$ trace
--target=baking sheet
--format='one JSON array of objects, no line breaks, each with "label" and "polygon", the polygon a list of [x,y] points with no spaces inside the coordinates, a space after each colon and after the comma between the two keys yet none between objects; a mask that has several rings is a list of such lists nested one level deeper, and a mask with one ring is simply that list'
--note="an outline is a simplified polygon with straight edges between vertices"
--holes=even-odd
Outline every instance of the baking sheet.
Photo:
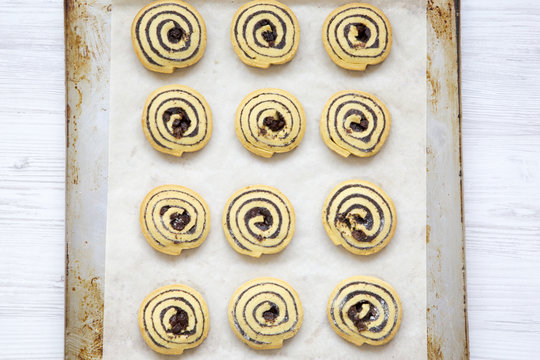
[{"label": "baking sheet", "polygon": [[[199,348],[183,353],[185,358],[205,358],[216,353],[223,358],[256,358],[272,354],[279,358],[339,358],[364,354],[374,359],[401,358],[426,359],[426,137],[426,1],[397,2],[386,0],[370,2],[385,11],[393,26],[394,41],[391,53],[384,63],[361,73],[342,70],[331,62],[322,45],[320,30],[325,18],[341,1],[287,1],[300,21],[301,41],[297,55],[290,64],[263,70],[246,67],[234,54],[229,38],[230,22],[235,11],[243,2],[198,1],[194,4],[205,19],[208,31],[208,43],[205,55],[197,65],[165,75],[148,72],[137,60],[130,41],[130,22],[146,1],[114,0],[112,15],[111,108],[109,146],[109,184],[105,292],[104,359],[152,359],[161,357],[146,346],[139,334],[136,315],[142,299],[155,288],[172,283],[184,283],[200,291],[208,303],[211,324],[209,336]],[[396,235],[388,247],[378,254],[366,258],[353,255],[333,245],[327,237],[319,219],[325,197],[336,184],[351,178],[367,179],[379,185],[395,200],[398,217]],[[228,325],[227,307],[230,296],[241,283],[257,276],[275,276],[287,281],[298,291],[304,307],[304,323],[300,332],[279,350],[255,352],[237,339]],[[288,247],[280,254],[253,259],[236,253],[226,242],[220,223],[223,207],[228,197],[240,187],[260,183],[277,187],[289,197],[297,213],[296,233]],[[401,297],[404,314],[401,327],[393,341],[383,347],[353,346],[336,335],[327,322],[326,305],[330,292],[341,279],[360,274],[378,276],[392,284]],[[214,119],[214,132],[208,145],[202,150],[179,159],[156,152],[145,139],[140,126],[142,107],[147,96],[158,87],[175,83],[188,85],[201,92],[210,104]],[[206,241],[200,248],[183,252],[178,258],[156,252],[144,240],[138,222],[139,205],[146,193],[156,186],[168,183],[185,185],[200,193],[209,204],[212,217],[211,231]],[[292,92],[304,105],[307,118],[306,134],[298,149],[271,159],[258,158],[244,149],[234,134],[234,113],[242,98],[250,92],[262,87],[278,87]],[[333,93],[345,89],[357,89],[373,93],[385,102],[392,116],[392,128],[387,142],[379,154],[370,159],[342,158],[328,149],[320,138],[318,124],[324,103]]]}]

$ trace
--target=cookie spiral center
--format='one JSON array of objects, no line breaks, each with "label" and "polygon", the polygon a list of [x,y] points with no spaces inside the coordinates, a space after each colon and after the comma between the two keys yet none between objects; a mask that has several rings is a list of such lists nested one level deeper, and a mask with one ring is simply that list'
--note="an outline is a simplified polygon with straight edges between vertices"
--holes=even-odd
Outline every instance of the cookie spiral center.
[{"label": "cookie spiral center", "polygon": [[279,311],[278,307],[274,304],[271,304],[270,308],[268,310],[264,311],[262,315],[266,322],[274,323],[276,319],[279,315]]},{"label": "cookie spiral center", "polygon": [[364,117],[366,116],[352,115],[351,120],[350,127],[352,131],[357,132],[362,132],[367,130],[369,126],[369,121]]},{"label": "cookie spiral center", "polygon": [[271,131],[276,132],[280,131],[284,128],[286,124],[285,120],[283,116],[280,112],[276,111],[276,114],[273,116],[269,116],[265,117],[263,121],[263,125],[271,130]]},{"label": "cookie spiral center", "polygon": [[167,37],[170,43],[176,44],[179,43],[182,39],[185,33],[179,25],[175,24],[175,27],[171,28],[167,33]]},{"label": "cookie spiral center", "polygon": [[249,210],[247,214],[246,213],[247,221],[251,219],[256,218],[257,222],[253,223],[257,228],[263,231],[267,230],[271,227],[273,223],[273,219],[270,211],[264,208],[258,207],[252,208],[254,209]]},{"label": "cookie spiral center", "polygon": [[355,36],[356,40],[357,40],[365,45],[369,39],[371,35],[371,33],[370,29],[363,24],[356,24],[355,26],[357,34]]},{"label": "cookie spiral center", "polygon": [[172,119],[172,123],[170,126],[172,130],[173,136],[178,139],[182,138],[187,131],[191,125],[191,121],[187,115],[186,111],[181,108],[170,108],[163,113],[163,120],[167,125]]},{"label": "cookie spiral center", "polygon": [[186,330],[188,326],[189,322],[189,318],[187,312],[182,309],[178,308],[176,308],[176,314],[172,316],[169,320],[169,322],[171,326],[171,332],[176,335],[180,334]]},{"label": "cookie spiral center", "polygon": [[268,44],[269,47],[273,47],[275,45],[275,41],[277,38],[277,34],[276,29],[271,23],[271,22],[265,19],[266,20],[262,20],[257,23],[256,28],[262,28],[262,31],[263,30],[261,34],[263,38]]},{"label": "cookie spiral center", "polygon": [[368,329],[368,322],[376,320],[379,314],[378,310],[367,301],[360,301],[349,308],[347,315],[354,324],[358,331],[363,331]]},{"label": "cookie spiral center", "polygon": [[176,212],[170,215],[170,223],[171,227],[178,231],[182,231],[189,223],[191,219],[190,215],[186,212],[185,212],[181,214]]}]

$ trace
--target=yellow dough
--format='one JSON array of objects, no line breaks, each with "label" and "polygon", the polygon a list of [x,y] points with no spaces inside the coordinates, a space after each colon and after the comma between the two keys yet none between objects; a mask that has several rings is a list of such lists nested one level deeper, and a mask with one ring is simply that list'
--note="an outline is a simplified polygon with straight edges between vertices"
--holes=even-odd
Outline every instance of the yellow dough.
[{"label": "yellow dough", "polygon": [[142,117],[142,126],[144,134],[153,147],[160,152],[180,157],[185,152],[194,152],[203,148],[209,142],[212,132],[212,116],[210,108],[203,96],[194,89],[181,85],[168,85],[155,90],[148,98],[145,104]]},{"label": "yellow dough", "polygon": [[238,137],[244,147],[256,155],[268,158],[274,154],[287,152],[297,147],[303,138],[306,127],[306,122],[304,110],[298,99],[291,94],[283,90],[272,88],[267,88],[252,92],[243,99],[236,112],[235,130]]},{"label": "yellow dough", "polygon": [[158,0],[150,3],[140,10],[133,21],[131,34],[135,51],[142,64],[149,70],[162,73],[172,73],[175,68],[183,68],[197,63],[203,55],[206,47],[206,27],[203,19],[194,7],[184,1],[176,0]]},{"label": "yellow dough", "polygon": [[299,44],[300,34],[298,22],[293,12],[285,5],[275,0],[257,0],[247,3],[238,9],[233,18],[231,30],[231,38],[234,50],[243,63],[254,67],[267,68],[274,64],[282,64],[291,61],[295,55]]},{"label": "yellow dough", "polygon": [[230,300],[228,314],[231,327],[237,337],[252,348],[259,350],[281,348],[283,341],[292,337],[299,331],[303,320],[303,311],[301,302],[295,290],[286,282],[275,278],[263,277],[246,282],[237,289]]},{"label": "yellow dough", "polygon": [[354,254],[363,255],[370,255],[383,249],[390,241],[394,234],[397,222],[395,207],[389,196],[379,187],[367,181],[357,180],[348,180],[335,187],[328,196],[323,207],[322,216],[323,225],[328,235],[334,244],[343,247]]},{"label": "yellow dough", "polygon": [[350,3],[335,9],[326,19],[323,26],[322,37],[325,48],[332,60],[339,66],[346,69],[364,71],[368,65],[381,63],[389,54],[392,43],[392,29],[389,21],[382,11],[371,5],[363,3]]},{"label": "yellow dough", "polygon": [[210,214],[208,206],[202,197],[194,191],[180,185],[163,185],[154,189],[147,194],[140,207],[140,224],[144,237],[153,248],[161,252],[172,255],[178,255],[185,249],[196,248],[202,244],[208,235],[210,227]]},{"label": "yellow dough", "polygon": [[283,250],[289,243],[294,235],[295,227],[295,216],[293,208],[288,199],[278,190],[272,187],[264,185],[253,185],[241,189],[233,194],[226,203],[223,216],[223,228],[227,239],[233,249],[240,253],[254,257],[259,257],[263,254],[274,254]]},{"label": "yellow dough", "polygon": [[321,117],[320,128],[321,136],[329,148],[343,157],[347,157],[351,154],[358,157],[367,157],[375,155],[381,148],[385,142],[390,130],[391,122],[390,114],[384,104],[374,96],[364,92],[352,90],[345,90],[333,95],[326,104]]},{"label": "yellow dough", "polygon": [[172,355],[182,354],[184,350],[199,346],[207,337],[209,329],[209,316],[207,306],[202,296],[195,290],[185,285],[170,285],[155,290],[144,299],[139,311],[139,326],[142,336],[149,347],[158,353]]},{"label": "yellow dough", "polygon": [[368,276],[355,276],[344,280],[335,288],[329,298],[327,310],[328,319],[335,332],[344,339],[358,346],[363,344],[380,345],[388,343],[394,336],[398,330],[401,322],[402,314],[401,302],[395,290],[387,283],[377,278]]}]

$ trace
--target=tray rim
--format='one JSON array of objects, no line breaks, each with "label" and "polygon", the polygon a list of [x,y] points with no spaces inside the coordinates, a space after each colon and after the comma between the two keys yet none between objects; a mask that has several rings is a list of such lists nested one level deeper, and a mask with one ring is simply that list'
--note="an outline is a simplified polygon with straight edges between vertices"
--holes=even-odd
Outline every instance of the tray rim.
[{"label": "tray rim", "polygon": [[[83,3],[73,0],[64,0],[66,63],[66,204],[65,359],[102,359],[104,268],[104,239],[99,239],[99,230],[86,234],[80,210],[86,206],[92,196],[106,196],[106,175],[98,173],[96,184],[85,182],[92,171],[78,160],[91,150],[91,141],[78,137],[89,121],[107,122],[108,107],[111,0],[94,0]],[[461,118],[460,0],[427,0],[427,33],[428,49],[427,90],[432,96],[427,107],[427,192],[438,193],[440,212],[428,210],[426,233],[427,269],[441,268],[451,262],[454,266],[454,283],[446,287],[442,279],[443,271],[427,273],[427,359],[469,359],[467,313],[463,205]],[[440,150],[430,139],[430,124],[436,122],[445,129],[454,148]],[[452,222],[456,244],[450,241],[434,217],[441,214],[458,216]],[[442,321],[444,309],[439,308],[448,297],[455,299],[452,310],[463,309],[462,315]],[[436,175],[446,173],[454,180],[453,187],[442,186],[441,179]],[[450,161],[448,169],[441,169],[441,156]],[[445,190],[454,195],[445,201],[442,195]],[[442,80],[451,85],[443,89],[438,88]],[[447,111],[442,111],[432,105],[446,105]],[[93,99],[97,90],[101,92],[102,98]],[[444,54],[442,60],[434,60],[436,54]],[[101,107],[102,112],[95,114],[96,107]],[[92,38],[88,31],[95,32]]]}]

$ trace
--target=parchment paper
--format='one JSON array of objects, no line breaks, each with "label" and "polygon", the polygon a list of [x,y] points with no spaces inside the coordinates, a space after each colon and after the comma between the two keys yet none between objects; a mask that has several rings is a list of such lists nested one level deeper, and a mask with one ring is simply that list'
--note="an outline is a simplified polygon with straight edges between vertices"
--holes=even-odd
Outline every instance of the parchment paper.
[{"label": "parchment paper", "polygon": [[[196,349],[188,350],[179,357],[189,359],[254,359],[258,358],[331,359],[426,359],[426,264],[425,241],[426,209],[426,165],[425,156],[426,122],[426,0],[372,0],[372,4],[382,9],[391,21],[394,39],[392,50],[386,61],[363,72],[346,71],[334,65],[323,48],[321,30],[324,19],[343,0],[286,0],[299,19],[301,34],[300,48],[291,63],[266,70],[247,67],[236,57],[230,41],[230,23],[234,12],[244,1],[192,0],[203,17],[208,28],[208,44],[203,58],[197,65],[166,75],[149,72],[139,63],[131,43],[130,28],[134,15],[149,1],[135,0],[113,0],[112,23],[112,54],[109,183],[105,307],[104,359],[161,359],[170,358],[153,352],[144,342],[138,330],[137,313],[143,298],[156,288],[173,283],[187,284],[201,292],[208,304],[210,316],[210,336]],[[380,185],[395,202],[398,220],[395,236],[388,246],[378,254],[367,257],[356,256],[330,243],[321,223],[322,204],[330,190],[340,182],[352,178],[366,179]],[[237,339],[230,328],[227,317],[228,302],[235,289],[246,280],[262,276],[274,276],[289,282],[299,293],[304,309],[304,323],[298,334],[285,342],[282,350],[254,351]],[[260,183],[277,187],[291,200],[297,216],[295,237],[282,253],[255,259],[236,253],[226,241],[221,226],[222,211],[227,198],[240,187]],[[335,334],[327,321],[326,310],[329,295],[340,280],[353,275],[371,275],[380,277],[394,286],[404,306],[401,327],[394,339],[385,346],[354,346]],[[210,104],[214,120],[214,131],[209,144],[201,151],[177,158],[156,152],[144,137],[141,126],[142,107],[148,95],[158,87],[174,83],[187,85],[201,92]],[[138,221],[139,205],[148,191],[161,184],[182,184],[200,193],[210,205],[212,223],[209,236],[200,248],[185,251],[178,257],[161,254],[150,247],[142,235]],[[234,131],[234,114],[242,98],[250,92],[263,87],[283,88],[297,96],[306,109],[307,129],[301,145],[292,152],[264,159],[251,154],[239,142]],[[369,159],[342,158],[327,148],[319,135],[319,119],[325,103],[336,91],[355,88],[375,94],[387,105],[392,117],[390,136],[379,154]]]}]

